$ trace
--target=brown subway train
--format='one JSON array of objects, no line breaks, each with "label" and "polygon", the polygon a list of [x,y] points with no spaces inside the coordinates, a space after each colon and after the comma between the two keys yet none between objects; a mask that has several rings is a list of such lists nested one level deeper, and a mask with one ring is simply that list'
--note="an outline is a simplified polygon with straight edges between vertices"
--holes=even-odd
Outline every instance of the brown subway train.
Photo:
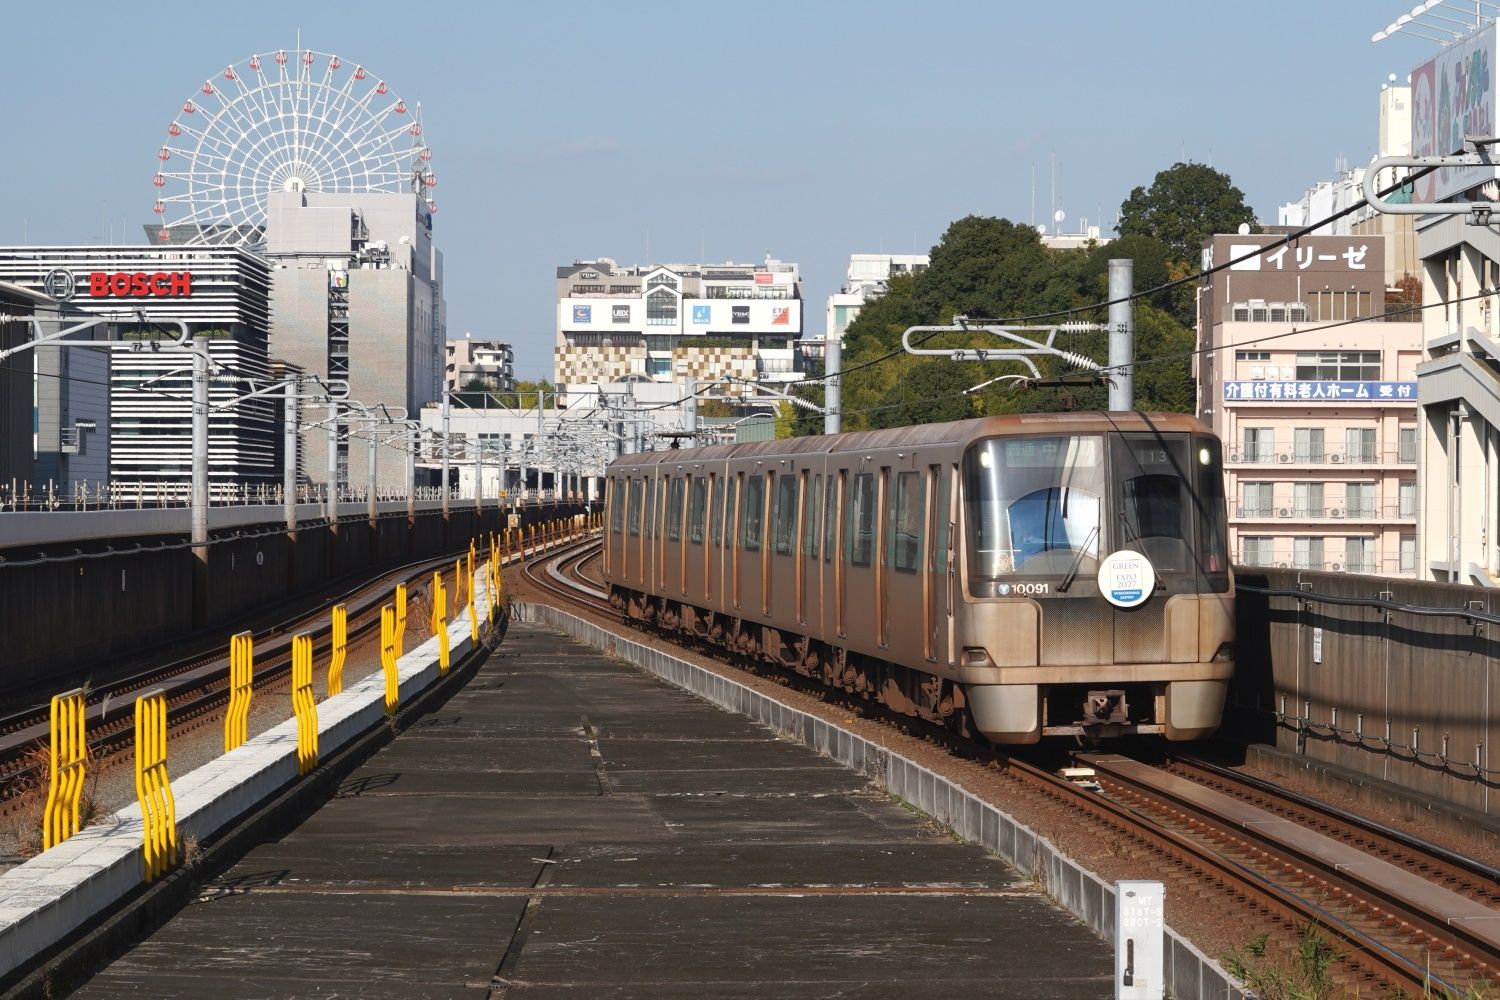
[{"label": "brown subway train", "polygon": [[775,662],[908,713],[1001,743],[1035,743],[1045,736],[1109,737],[1154,732],[1173,740],[1199,739],[1218,728],[1233,663],[1233,586],[1226,548],[1221,443],[1200,421],[1178,414],[1096,412],[1007,416],[884,430],[625,455],[608,467],[604,572],[613,604],[633,618]]}]

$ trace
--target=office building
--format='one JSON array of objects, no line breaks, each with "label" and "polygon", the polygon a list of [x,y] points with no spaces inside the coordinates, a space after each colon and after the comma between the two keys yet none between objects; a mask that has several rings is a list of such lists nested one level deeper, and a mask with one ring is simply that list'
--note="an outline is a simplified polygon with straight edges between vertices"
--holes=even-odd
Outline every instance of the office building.
[{"label": "office building", "polygon": [[835,335],[842,337],[849,324],[855,319],[866,302],[885,293],[890,279],[894,276],[919,272],[929,266],[930,260],[927,254],[896,255],[886,254],[852,254],[849,259],[845,282],[838,293],[828,296],[827,305],[825,336]]},{"label": "office building", "polygon": [[477,382],[492,390],[509,392],[515,390],[514,359],[512,345],[498,341],[474,339],[467,336],[461,339],[451,339],[446,342],[446,359],[444,373],[444,385],[450,391],[457,391]]},{"label": "office building", "polygon": [[[328,381],[347,381],[351,398],[371,407],[380,403],[415,420],[422,406],[441,397],[445,346],[441,253],[432,244],[432,212],[418,195],[390,193],[329,193],[271,192],[267,214],[265,255],[272,269],[270,349],[275,356]],[[362,444],[350,449],[347,433],[340,433],[338,464],[340,482],[362,484],[367,481],[367,453]],[[382,445],[377,460],[378,487],[405,489],[406,464],[394,445]],[[305,467],[314,483],[327,480],[327,433],[312,429],[304,435]]]}]

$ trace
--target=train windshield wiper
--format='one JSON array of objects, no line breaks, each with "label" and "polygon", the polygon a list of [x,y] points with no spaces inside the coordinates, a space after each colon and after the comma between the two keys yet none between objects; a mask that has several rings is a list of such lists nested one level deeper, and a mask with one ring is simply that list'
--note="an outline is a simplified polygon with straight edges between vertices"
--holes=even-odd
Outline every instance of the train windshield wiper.
[{"label": "train windshield wiper", "polygon": [[1089,548],[1099,533],[1099,525],[1096,523],[1078,551],[1067,573],[1057,587],[1058,592],[1067,592],[1076,578],[1083,559],[1088,552]]}]

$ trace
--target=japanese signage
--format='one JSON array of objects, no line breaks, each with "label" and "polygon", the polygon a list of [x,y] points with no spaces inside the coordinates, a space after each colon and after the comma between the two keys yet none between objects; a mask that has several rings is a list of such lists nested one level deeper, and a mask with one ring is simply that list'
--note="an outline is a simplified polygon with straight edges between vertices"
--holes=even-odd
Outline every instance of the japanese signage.
[{"label": "japanese signage", "polygon": [[573,308],[573,323],[586,324],[591,323],[591,306],[585,305],[575,305]]},{"label": "japanese signage", "polygon": [[1295,271],[1311,269],[1361,271],[1367,269],[1366,257],[1370,250],[1368,243],[1350,241],[1340,249],[1326,241],[1317,241],[1317,245],[1300,245],[1284,244],[1243,260],[1238,259],[1257,252],[1259,244],[1230,244],[1228,260],[1240,262],[1230,264],[1230,271]]},{"label": "japanese signage", "polygon": [[192,272],[158,272],[149,274],[144,272],[94,272],[89,274],[88,293],[91,298],[192,297]]},{"label": "japanese signage", "polygon": [[1227,381],[1223,383],[1223,399],[1227,402],[1251,401],[1256,402],[1347,402],[1360,403],[1405,402],[1415,403],[1417,399],[1417,382],[1310,381],[1257,381]]},{"label": "japanese signage", "polygon": [[756,272],[754,276],[755,285],[768,285],[773,283],[773,275],[768,272]]},{"label": "japanese signage", "polygon": [[628,323],[630,319],[630,310],[628,305],[613,305],[611,308],[611,319],[613,323]]},{"label": "japanese signage", "polygon": [[[1493,24],[1442,50],[1439,55],[1417,67],[1411,74],[1411,105],[1412,153],[1417,156],[1446,155],[1461,152],[1465,135],[1492,136],[1495,130],[1496,84],[1494,76],[1495,28]],[[1495,167],[1445,168],[1416,180],[1412,201],[1427,202],[1443,200],[1496,176]]]},{"label": "japanese signage", "polygon": [[708,325],[711,321],[711,307],[707,305],[694,305],[692,308],[692,322],[696,325]]},{"label": "japanese signage", "polygon": [[772,314],[771,325],[789,325],[789,316],[790,310],[786,307],[778,307],[772,309]]},{"label": "japanese signage", "polygon": [[732,307],[732,322],[735,324],[748,324],[750,320],[750,310],[748,305],[736,305]]}]

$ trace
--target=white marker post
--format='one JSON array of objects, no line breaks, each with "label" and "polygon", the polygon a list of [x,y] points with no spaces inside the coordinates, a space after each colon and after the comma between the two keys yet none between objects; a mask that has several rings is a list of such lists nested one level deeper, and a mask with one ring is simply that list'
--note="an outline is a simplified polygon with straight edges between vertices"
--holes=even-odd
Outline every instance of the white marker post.
[{"label": "white marker post", "polygon": [[1158,881],[1116,881],[1115,960],[1115,1000],[1164,1000],[1164,884]]}]

